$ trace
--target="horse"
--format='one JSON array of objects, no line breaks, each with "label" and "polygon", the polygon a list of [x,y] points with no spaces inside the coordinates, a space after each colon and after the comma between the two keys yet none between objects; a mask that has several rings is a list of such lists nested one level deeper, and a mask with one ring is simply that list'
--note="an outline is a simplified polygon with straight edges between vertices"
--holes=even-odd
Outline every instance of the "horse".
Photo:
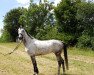
[{"label": "horse", "polygon": [[[29,35],[28,34],[24,28],[20,27],[18,29],[18,37],[21,41],[22,40],[23,43],[25,47],[26,52],[27,52],[31,59],[33,66],[34,71],[34,75],[38,75],[39,73],[38,66],[37,68],[37,63],[35,57],[35,56],[44,55],[50,53],[54,53],[57,59],[58,65],[58,75],[60,75],[60,69],[62,64],[63,73],[65,73],[65,66],[64,61],[65,59],[66,67],[67,71],[69,67],[68,66],[68,60],[67,51],[67,47],[65,43],[59,40],[51,39],[53,40],[39,40]],[[62,50],[64,52],[64,60],[61,56]]]}]

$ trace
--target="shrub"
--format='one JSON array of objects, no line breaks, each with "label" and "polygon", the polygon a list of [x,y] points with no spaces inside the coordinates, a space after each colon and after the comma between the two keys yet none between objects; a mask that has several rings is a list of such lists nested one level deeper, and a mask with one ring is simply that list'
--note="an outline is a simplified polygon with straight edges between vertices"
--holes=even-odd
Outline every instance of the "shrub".
[{"label": "shrub", "polygon": [[12,39],[10,34],[9,33],[5,31],[2,35],[0,39],[0,42],[8,42],[13,41],[10,39]]},{"label": "shrub", "polygon": [[70,35],[66,33],[61,32],[63,33],[58,32],[57,26],[56,26],[52,28],[47,32],[47,33],[44,38],[47,39],[55,39],[63,41],[66,43],[69,43],[69,41],[74,39],[73,35]]},{"label": "shrub", "polygon": [[92,47],[91,47],[93,51],[94,49],[94,37],[91,37],[91,43]]},{"label": "shrub", "polygon": [[94,39],[93,38],[91,39],[92,38],[88,35],[84,35],[84,33],[82,36],[78,38],[77,48],[78,47],[89,47],[90,48],[94,46]]}]

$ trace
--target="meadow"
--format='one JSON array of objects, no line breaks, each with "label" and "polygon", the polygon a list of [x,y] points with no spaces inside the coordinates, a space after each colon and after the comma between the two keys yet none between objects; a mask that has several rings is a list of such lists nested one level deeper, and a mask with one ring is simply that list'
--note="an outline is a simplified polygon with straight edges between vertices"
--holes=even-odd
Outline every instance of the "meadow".
[{"label": "meadow", "polygon": [[[21,44],[21,45],[18,49],[18,50],[13,53],[13,54],[5,56],[1,54],[0,55],[0,75],[33,75],[33,68],[31,60],[27,53],[25,52],[23,44]],[[65,75],[94,75],[94,51],[93,51],[89,49],[79,49],[74,47],[71,47],[69,48],[68,49],[69,66],[69,70],[66,70],[66,71]],[[36,57],[39,70],[40,74],[39,72],[39,75],[57,75],[57,62],[54,54],[52,53],[50,53],[50,54],[38,56]],[[10,52],[14,49],[17,44],[18,43],[0,43],[0,53],[6,54]],[[61,70],[61,75],[62,75],[62,68]],[[62,55],[63,57],[63,52]]]}]

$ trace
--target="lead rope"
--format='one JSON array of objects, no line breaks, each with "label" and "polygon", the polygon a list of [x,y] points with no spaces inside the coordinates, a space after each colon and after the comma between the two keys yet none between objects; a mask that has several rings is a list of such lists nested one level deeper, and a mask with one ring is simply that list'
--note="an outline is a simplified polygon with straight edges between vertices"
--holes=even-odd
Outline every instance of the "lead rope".
[{"label": "lead rope", "polygon": [[6,54],[0,53],[1,54],[5,56],[12,54],[15,50],[16,51],[22,42],[21,40],[21,42],[17,44],[17,46],[13,49],[14,50]]}]

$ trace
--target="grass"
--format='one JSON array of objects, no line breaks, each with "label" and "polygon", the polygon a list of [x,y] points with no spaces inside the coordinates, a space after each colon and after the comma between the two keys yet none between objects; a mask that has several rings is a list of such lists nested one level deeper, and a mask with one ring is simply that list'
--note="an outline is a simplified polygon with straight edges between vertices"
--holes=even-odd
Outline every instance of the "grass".
[{"label": "grass", "polygon": [[[33,75],[33,68],[32,63],[29,56],[28,55],[24,50],[24,49],[23,45],[21,45],[18,50],[14,52],[14,53],[10,55],[4,56],[1,54],[0,55],[0,75]],[[84,49],[72,48],[68,48],[69,64],[69,70],[67,70],[65,75],[94,75],[94,52],[88,49]],[[38,65],[39,71],[40,72],[39,75],[57,75],[57,62],[54,54],[52,53],[50,54],[49,54],[41,56],[36,57]],[[0,43],[0,52],[4,54],[5,54],[12,51],[12,49],[14,49],[16,45],[16,43]],[[62,68],[61,70],[61,75],[62,75],[63,71],[62,73]],[[63,57],[63,52],[62,55]]]},{"label": "grass", "polygon": [[88,48],[81,49],[79,48],[78,48],[73,47],[69,48],[69,53],[73,55],[81,55],[94,57],[94,51]]}]

